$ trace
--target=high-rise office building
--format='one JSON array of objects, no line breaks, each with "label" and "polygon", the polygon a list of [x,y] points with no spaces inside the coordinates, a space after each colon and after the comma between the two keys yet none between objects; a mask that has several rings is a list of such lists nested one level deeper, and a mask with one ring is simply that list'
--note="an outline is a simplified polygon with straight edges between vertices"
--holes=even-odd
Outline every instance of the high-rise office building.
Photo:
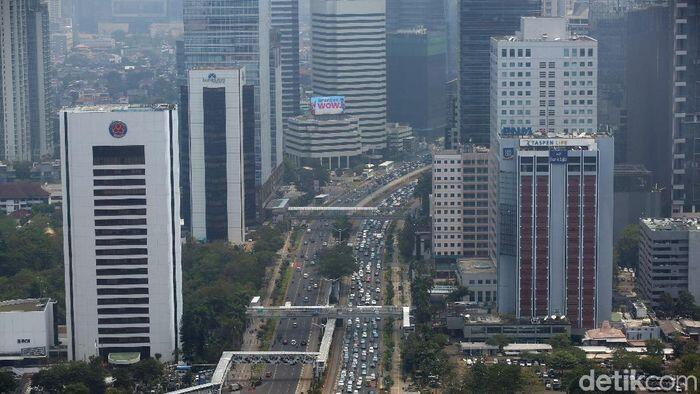
[{"label": "high-rise office building", "polygon": [[[254,128],[245,131],[244,125],[251,123],[245,121],[244,100],[253,98],[245,96],[245,69],[202,69],[189,71],[188,88],[189,151],[191,232],[195,239],[203,241],[227,241],[238,245],[245,241],[246,216],[245,201],[246,196],[245,161],[246,157],[254,157],[254,144],[245,145],[247,135],[254,134]],[[250,178],[246,184],[251,184]]]},{"label": "high-rise office building", "polygon": [[425,28],[413,28],[394,31],[387,34],[387,96],[388,104],[387,117],[389,122],[405,123],[411,125],[417,136],[430,138],[441,137],[445,134],[446,121],[446,62],[447,56],[445,34],[438,32],[432,32]]},{"label": "high-rise office building", "polygon": [[447,0],[386,0],[386,9],[387,31],[390,32],[401,29],[415,28],[420,26],[424,27],[431,32],[446,32],[446,14]]},{"label": "high-rise office building", "polygon": [[696,300],[700,299],[700,223],[699,219],[679,218],[674,219],[668,218],[662,219],[644,218],[639,220],[640,226],[639,264],[637,282],[641,295],[655,306],[660,306],[665,293],[676,299],[681,292],[688,291]]},{"label": "high-rise office building", "polygon": [[185,0],[183,17],[185,30],[184,41],[184,61],[186,69],[228,67],[246,67],[246,83],[253,85],[255,90],[256,130],[256,181],[258,185],[263,185],[280,165],[283,148],[282,121],[282,85],[280,80],[281,74],[280,43],[277,32],[271,28],[271,11],[270,0],[226,0],[215,2],[202,2],[198,0]]},{"label": "high-rise office building", "polygon": [[[672,137],[670,127],[672,115],[668,100],[672,93],[672,86],[669,81],[673,63],[673,56],[659,56],[672,48],[672,31],[668,4],[655,4],[637,7],[626,12],[623,26],[625,30],[624,51],[624,62],[620,71],[622,86],[616,84],[612,86],[614,94],[624,96],[625,122],[620,133],[616,133],[616,150],[620,153],[620,157],[615,156],[618,162],[641,164],[651,171],[653,182],[669,190],[671,186],[672,146]],[[609,60],[602,61],[604,53],[600,52],[601,64],[606,64]],[[603,96],[607,97],[612,92],[608,89]],[[606,72],[605,76],[609,80],[610,74]],[[605,67],[602,71],[608,71],[609,67]],[[666,212],[670,211],[666,203]],[[666,201],[670,197],[667,192]]]},{"label": "high-rise office building", "polygon": [[672,108],[673,167],[672,184],[672,211],[673,215],[691,214],[700,215],[700,156],[698,152],[697,142],[700,137],[700,3],[696,0],[670,0],[673,25],[673,43],[672,52],[663,55],[673,59],[672,79],[672,99],[670,104]]},{"label": "high-rise office building", "polygon": [[504,0],[500,1],[484,0],[462,0],[460,6],[460,67],[461,137],[462,142],[470,142],[487,145],[489,140],[490,109],[489,105],[490,89],[490,40],[491,36],[507,35],[511,34],[518,29],[521,16],[535,16],[540,14],[540,0]]},{"label": "high-rise office building", "polygon": [[172,360],[178,352],[180,318],[182,313],[181,278],[181,255],[177,111],[172,106],[148,107],[101,107],[63,110],[60,116],[60,135],[63,193],[63,220],[68,354],[69,360],[86,360],[93,356],[108,357],[115,354],[139,353],[141,357],[154,357],[159,354],[165,360]]},{"label": "high-rise office building", "polygon": [[386,126],[387,95],[386,42],[386,25],[385,0],[311,0],[312,24],[312,38],[313,88],[315,94],[321,96],[345,96],[346,109],[344,113],[359,117],[364,151],[385,149],[387,143]]},{"label": "high-rise office building", "polygon": [[290,117],[300,114],[300,70],[299,47],[299,0],[271,0],[271,22],[272,28],[278,31],[280,46],[282,77],[282,115],[285,122]]},{"label": "high-rise office building", "polygon": [[0,159],[10,162],[35,160],[54,155],[54,129],[52,125],[52,100],[50,80],[51,71],[49,19],[48,4],[40,0],[11,0],[0,2]]},{"label": "high-rise office building", "polygon": [[513,35],[492,38],[491,107],[491,135],[528,133],[534,130],[552,133],[569,133],[592,132],[597,131],[597,42],[588,36],[569,35],[564,18],[523,17],[520,31]]},{"label": "high-rise office building", "polygon": [[491,252],[498,262],[498,288],[499,312],[526,319],[554,315],[565,315],[576,329],[590,329],[609,319],[612,307],[613,169],[614,154],[613,139],[605,134],[581,133],[576,136],[560,134],[535,133],[527,136],[498,136],[492,141],[493,169],[491,211],[495,213],[491,223],[495,245]]},{"label": "high-rise office building", "polygon": [[489,201],[488,189],[489,185],[489,152],[487,148],[467,145],[458,150],[448,150],[435,154],[433,161],[433,190],[431,200],[432,236],[432,249],[435,259],[467,257],[488,257],[489,251],[488,235]]}]

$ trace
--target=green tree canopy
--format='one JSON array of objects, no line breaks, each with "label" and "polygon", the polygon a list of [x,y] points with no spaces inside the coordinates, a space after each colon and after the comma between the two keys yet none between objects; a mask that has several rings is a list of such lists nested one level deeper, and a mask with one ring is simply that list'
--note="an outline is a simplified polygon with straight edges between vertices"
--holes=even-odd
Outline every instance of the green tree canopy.
[{"label": "green tree canopy", "polygon": [[499,350],[499,351],[503,351],[504,347],[511,343],[511,339],[506,336],[502,334],[495,334],[487,339],[486,342],[489,345],[494,346],[498,346]]},{"label": "green tree canopy", "polygon": [[5,371],[0,370],[0,393],[10,393],[15,391],[19,386],[12,373]]},{"label": "green tree canopy", "polygon": [[335,280],[353,273],[357,268],[357,264],[353,256],[352,248],[346,245],[339,244],[329,248],[325,248],[319,253],[318,260],[319,272],[326,278]]},{"label": "green tree canopy", "polygon": [[89,391],[83,391],[83,387],[89,390],[90,393],[97,394],[105,393],[105,374],[98,359],[93,359],[89,363],[83,362],[71,362],[56,364],[35,374],[32,378],[32,385],[37,387],[46,392],[53,393],[87,392]]},{"label": "green tree canopy", "polygon": [[636,269],[639,262],[638,254],[639,234],[639,225],[633,224],[625,227],[622,230],[615,245],[614,252],[614,257],[615,265],[619,267],[628,267]]}]

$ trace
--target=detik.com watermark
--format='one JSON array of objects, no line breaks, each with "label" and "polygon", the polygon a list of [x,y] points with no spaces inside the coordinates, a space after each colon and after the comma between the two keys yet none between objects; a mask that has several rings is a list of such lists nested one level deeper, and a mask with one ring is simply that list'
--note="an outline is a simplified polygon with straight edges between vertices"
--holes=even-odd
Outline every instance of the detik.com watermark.
[{"label": "detik.com watermark", "polygon": [[661,376],[651,375],[650,376],[638,375],[634,369],[628,370],[626,369],[622,371],[615,371],[612,375],[604,374],[596,374],[594,370],[590,370],[589,374],[581,376],[579,380],[579,388],[584,391],[632,391],[636,392],[645,391],[672,391],[678,387],[684,391],[692,389],[697,391],[698,387],[698,380],[696,376],[692,375],[688,376],[682,375],[665,375]]}]

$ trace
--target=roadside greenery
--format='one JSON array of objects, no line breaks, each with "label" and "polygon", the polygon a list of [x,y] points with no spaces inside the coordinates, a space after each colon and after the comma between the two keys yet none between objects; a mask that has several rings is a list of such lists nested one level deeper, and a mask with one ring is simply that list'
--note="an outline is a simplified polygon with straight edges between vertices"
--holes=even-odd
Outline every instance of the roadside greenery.
[{"label": "roadside greenery", "polygon": [[353,251],[351,247],[341,244],[339,244],[331,247],[322,249],[319,253],[318,260],[319,272],[326,278],[333,280],[352,274],[357,268],[357,264],[353,256]]},{"label": "roadside greenery", "polygon": [[220,357],[222,349],[240,349],[246,323],[245,311],[252,297],[259,294],[264,283],[266,267],[274,262],[277,250],[283,245],[281,234],[275,229],[263,228],[253,237],[257,240],[252,252],[223,243],[199,244],[193,242],[187,243],[183,249],[183,290],[184,308],[181,333],[185,360],[196,362],[215,362]]}]

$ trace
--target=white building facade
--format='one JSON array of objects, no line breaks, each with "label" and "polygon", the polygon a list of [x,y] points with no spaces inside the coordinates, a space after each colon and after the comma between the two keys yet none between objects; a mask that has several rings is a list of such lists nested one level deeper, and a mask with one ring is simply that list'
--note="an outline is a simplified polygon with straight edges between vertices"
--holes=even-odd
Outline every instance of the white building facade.
[{"label": "white building facade", "polygon": [[50,348],[54,343],[54,301],[45,298],[43,299],[24,299],[4,301],[0,302],[0,356],[8,356],[28,358],[48,357]]},{"label": "white building facade", "polygon": [[311,0],[313,86],[314,94],[321,96],[345,96],[346,104],[345,113],[359,117],[362,137],[363,151],[384,149],[387,144],[386,124],[387,102],[386,55],[386,7],[385,0]]},{"label": "white building facade", "polygon": [[245,68],[233,69],[201,69],[188,71],[189,101],[189,129],[192,236],[200,241],[224,240],[238,245],[245,241],[245,196],[244,163],[243,88],[245,84]]},{"label": "white building facade", "polygon": [[495,37],[491,39],[491,134],[526,134],[533,131],[556,133],[569,133],[592,132],[597,131],[597,41],[589,37],[572,35],[566,30],[566,19],[560,18],[522,17],[520,31],[513,36]]},{"label": "white building facade", "polygon": [[90,357],[122,353],[138,353],[144,358],[160,354],[164,360],[172,360],[179,349],[179,326],[182,313],[181,278],[181,254],[177,110],[170,106],[154,107],[114,107],[65,109],[61,114],[61,152],[63,193],[64,247],[68,349],[69,360],[86,360]]}]

